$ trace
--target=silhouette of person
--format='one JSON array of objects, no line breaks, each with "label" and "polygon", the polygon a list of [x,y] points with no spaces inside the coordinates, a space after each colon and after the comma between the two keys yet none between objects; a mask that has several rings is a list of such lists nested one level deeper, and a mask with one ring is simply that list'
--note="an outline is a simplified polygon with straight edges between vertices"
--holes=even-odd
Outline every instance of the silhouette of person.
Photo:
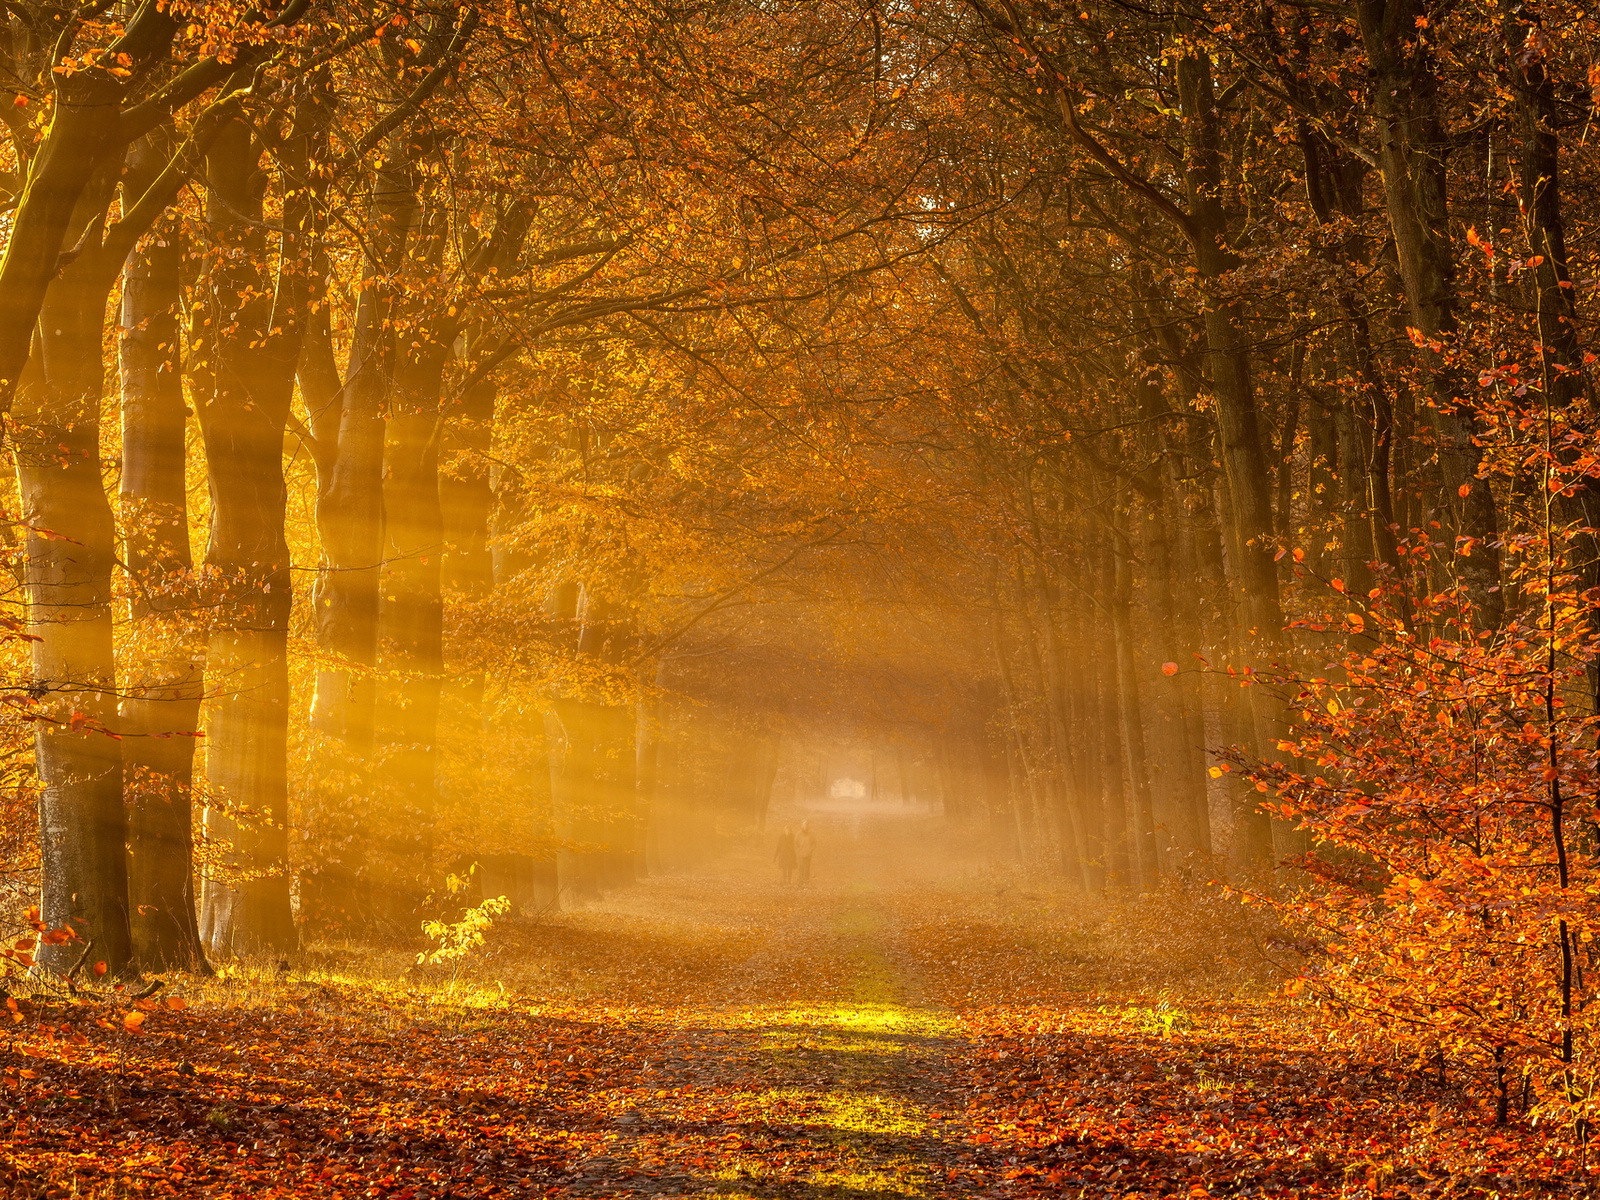
[{"label": "silhouette of person", "polygon": [[780,834],[774,859],[778,865],[783,884],[788,887],[793,882],[797,861],[796,840],[793,830],[786,826]]},{"label": "silhouette of person", "polygon": [[794,850],[796,858],[798,882],[801,886],[808,885],[810,881],[812,864],[815,847],[815,840],[808,820],[802,822],[799,832],[795,839]]}]

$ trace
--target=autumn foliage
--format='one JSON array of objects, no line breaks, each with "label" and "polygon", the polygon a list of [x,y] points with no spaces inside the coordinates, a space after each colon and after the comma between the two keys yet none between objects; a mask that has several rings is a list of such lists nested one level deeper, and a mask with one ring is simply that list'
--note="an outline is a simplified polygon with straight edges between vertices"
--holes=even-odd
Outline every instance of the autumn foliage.
[{"label": "autumn foliage", "polygon": [[[1256,947],[1217,1009],[1207,1064],[1260,1054],[1277,1026],[1322,1054],[1505,1130],[1482,1162],[1452,1133],[1408,1167],[1483,1180],[1589,1143],[1594,1125],[1600,859],[1600,451],[1591,291],[1600,266],[1600,77],[1592,15],[1568,0],[1166,0],[1153,6],[1044,0],[380,0],[0,5],[0,412],[9,470],[0,503],[0,771],[0,1017],[64,1089],[178,1014],[165,989],[261,983],[263,1022],[309,999],[280,978],[391,956],[336,995],[368,1013],[414,982],[464,1009],[502,941],[534,957],[540,928],[706,872],[811,813],[934,813],[996,879],[995,972],[1020,994],[961,1033],[975,1090],[945,1184],[1122,1188],[1145,1162],[1163,1194],[1200,1195],[1181,1158],[1234,1153],[1215,1126],[1171,1112],[1163,1082],[1203,1112],[1196,1072],[1155,1054],[1124,1070],[1122,1026],[1175,1037],[1177,1008],[1125,961],[1170,962],[1173,987],[1207,976],[1204,947],[1175,955],[1172,925]],[[603,1189],[601,1139],[561,1124],[525,1141],[506,1134],[494,1187]],[[1100,981],[1049,974],[1014,926],[1041,895],[1089,914]],[[1164,1112],[1149,1142],[1107,1130],[1104,1096],[1056,1060],[1087,1039],[1101,1080]],[[216,1070],[230,1036],[286,1054],[236,991],[196,1027]],[[650,987],[753,949],[749,929],[703,955],[665,935],[649,944]],[[597,1119],[551,1049],[550,1079],[518,1096]],[[706,1054],[717,1001],[690,1015],[656,1010],[627,1036],[689,1024]],[[1256,1183],[1329,1188],[1335,1167],[1278,1164]],[[1312,1119],[1261,1100],[1261,1138],[1293,1141]],[[915,1025],[953,988],[947,963],[926,962]],[[558,1035],[541,1016],[515,1035],[599,1056],[591,1033]],[[862,1115],[784,1093],[772,1105],[823,1122]],[[199,1100],[164,1092],[150,1106],[190,1126]],[[631,1065],[597,1062],[593,1077],[648,1091]],[[434,1165],[390,1172],[399,1191],[438,1185]],[[429,1048],[392,1039],[372,1053],[414,1066]],[[900,969],[917,947],[860,935]],[[1341,1114],[1388,1112],[1375,1082]],[[1116,1141],[1128,1169],[1075,1161]],[[743,1121],[755,1087],[718,1077]],[[875,1190],[817,1168],[806,1187]],[[925,931],[938,945],[964,938],[950,913]],[[743,876],[775,921],[795,915]],[[437,1154],[465,1143],[432,1123]]]},{"label": "autumn foliage", "polygon": [[[1426,1060],[1466,1069],[1492,1095],[1502,1123],[1514,1103],[1534,1117],[1582,1126],[1590,1120],[1595,888],[1593,869],[1595,725],[1587,704],[1594,645],[1583,610],[1548,589],[1551,576],[1536,567],[1523,584],[1527,625],[1514,618],[1490,636],[1473,630],[1471,608],[1456,589],[1407,607],[1404,621],[1384,593],[1345,599],[1351,610],[1315,627],[1353,646],[1325,675],[1297,682],[1294,730],[1278,748],[1293,757],[1252,772],[1276,813],[1311,832],[1315,847],[1298,861],[1310,879],[1293,899],[1275,901],[1316,945],[1309,972],[1289,985]],[[1538,564],[1541,546],[1517,546]]]}]

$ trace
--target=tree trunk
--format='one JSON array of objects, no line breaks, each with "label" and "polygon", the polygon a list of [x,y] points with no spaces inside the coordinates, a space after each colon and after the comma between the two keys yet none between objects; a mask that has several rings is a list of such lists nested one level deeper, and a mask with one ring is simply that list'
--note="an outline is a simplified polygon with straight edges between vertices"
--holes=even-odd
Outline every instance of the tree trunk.
[{"label": "tree trunk", "polygon": [[1156,832],[1149,759],[1146,748],[1133,619],[1133,570],[1132,547],[1124,538],[1121,543],[1111,549],[1114,562],[1111,594],[1109,598],[1115,665],[1117,707],[1124,772],[1128,786],[1131,856],[1137,886],[1147,889],[1157,883],[1165,868]]},{"label": "tree trunk", "polygon": [[[1216,422],[1225,487],[1224,500],[1230,543],[1237,548],[1236,577],[1243,594],[1245,620],[1264,649],[1276,648],[1283,633],[1283,623],[1274,555],[1271,483],[1251,372],[1249,341],[1241,328],[1241,298],[1232,294],[1232,272],[1239,262],[1227,243],[1230,223],[1222,201],[1222,153],[1209,59],[1188,54],[1178,61],[1177,82],[1186,133],[1185,178],[1190,210],[1192,254],[1206,302],[1203,318],[1207,371],[1216,399]],[[1274,720],[1270,715],[1260,720],[1262,740],[1269,744]]]},{"label": "tree trunk", "polygon": [[[1092,892],[1103,892],[1107,885],[1108,846],[1101,799],[1105,786],[1100,740],[1102,714],[1096,693],[1097,661],[1101,649],[1094,632],[1098,619],[1092,587],[1082,588],[1089,598],[1072,607],[1069,642],[1073,650],[1068,661],[1066,677],[1070,707],[1069,728],[1074,746],[1073,769],[1069,785],[1085,815],[1085,877]],[[1080,582],[1091,581],[1093,572],[1085,572]]]},{"label": "tree trunk", "polygon": [[1005,624],[1001,592],[996,588],[991,601],[991,644],[999,681],[1004,733],[1004,755],[1007,766],[1006,800],[1019,851],[1024,859],[1034,861],[1047,849],[1058,852],[1058,847],[1049,847],[1038,817],[1043,806],[1038,797],[1038,772],[1028,747],[1028,734],[1024,726],[1024,712],[1015,681]]},{"label": "tree trunk", "polygon": [[[134,631],[127,653],[120,715],[129,817],[129,896],[133,938],[141,966],[153,970],[205,968],[198,930],[192,840],[192,785],[195,748],[204,684],[204,649],[188,528],[185,443],[187,407],[183,396],[180,315],[181,234],[176,219],[162,222],[129,256],[124,269],[119,357],[122,399],[121,521]],[[146,181],[162,163],[145,163],[158,145],[136,147],[132,178]]]},{"label": "tree trunk", "polygon": [[375,744],[381,570],[384,550],[384,486],[386,419],[393,386],[396,335],[392,298],[417,210],[410,162],[403,141],[385,143],[383,165],[375,173],[367,214],[371,223],[352,340],[342,383],[323,305],[306,337],[298,372],[313,431],[318,480],[315,514],[321,555],[311,597],[318,656],[310,719],[313,793],[306,818],[318,835],[319,860],[303,881],[316,919],[362,922],[374,917],[373,905],[390,893],[371,878],[374,826],[393,817],[374,795],[372,769]]},{"label": "tree trunk", "polygon": [[1484,626],[1494,627],[1501,619],[1499,526],[1496,502],[1487,480],[1479,477],[1481,453],[1475,441],[1478,428],[1467,381],[1449,356],[1457,327],[1456,267],[1448,227],[1446,160],[1449,148],[1439,110],[1438,85],[1427,38],[1418,22],[1429,10],[1421,0],[1363,0],[1356,6],[1362,37],[1373,76],[1372,111],[1378,134],[1378,158],[1398,266],[1419,351],[1427,370],[1443,494],[1438,513],[1448,533],[1458,539],[1456,568]]},{"label": "tree trunk", "polygon": [[413,347],[401,355],[385,450],[386,467],[383,490],[386,536],[380,627],[380,659],[385,677],[380,709],[381,758],[386,794],[395,802],[404,829],[414,831],[397,850],[403,863],[425,875],[438,811],[438,736],[443,677],[443,606],[441,564],[445,549],[440,496],[439,464],[440,404],[448,348],[420,328],[412,334]]},{"label": "tree trunk", "polygon": [[[1518,169],[1518,185],[1528,254],[1543,259],[1532,273],[1543,382],[1552,409],[1567,409],[1589,392],[1566,238],[1556,88],[1547,70],[1545,36],[1527,5],[1518,4],[1508,18],[1506,26],[1515,120],[1521,154]],[[1570,568],[1577,572],[1579,591],[1590,593],[1591,628],[1596,627],[1600,603],[1600,482],[1586,470],[1560,499],[1562,517],[1572,529],[1567,554]],[[1591,697],[1595,712],[1600,712],[1600,661],[1587,666]],[[1558,448],[1557,452],[1571,472],[1573,450]]]},{"label": "tree trunk", "polygon": [[[13,419],[13,446],[26,533],[25,578],[28,630],[32,638],[33,688],[40,696],[35,755],[40,779],[41,913],[47,925],[68,927],[94,944],[92,957],[120,976],[132,968],[133,950],[127,901],[126,824],[121,743],[111,734],[116,725],[116,676],[113,646],[112,569],[116,559],[113,516],[100,470],[99,427],[103,387],[102,340],[110,282],[86,256],[66,268],[50,287],[39,310],[35,353],[17,395]],[[83,952],[78,944],[43,945],[39,961],[55,970],[69,968]],[[86,197],[76,226],[99,229],[107,194]]]},{"label": "tree trunk", "polygon": [[[1150,600],[1151,630],[1155,653],[1133,663],[1134,669],[1153,678],[1150,702],[1155,749],[1148,759],[1160,856],[1181,860],[1209,854],[1205,805],[1203,739],[1191,737],[1192,725],[1186,710],[1196,698],[1189,684],[1194,671],[1181,672],[1197,644],[1196,624],[1180,599],[1182,588],[1174,580],[1176,551],[1172,531],[1183,519],[1169,510],[1171,504],[1151,505],[1142,523],[1147,566],[1146,578]],[[1167,661],[1178,665],[1181,673],[1169,679],[1155,675],[1153,668]]]},{"label": "tree trunk", "polygon": [[492,585],[493,564],[489,544],[489,528],[494,501],[489,462],[497,390],[490,381],[480,381],[467,390],[458,404],[444,414],[441,436],[443,451],[439,488],[445,547],[443,563],[444,585],[476,599],[486,595]]},{"label": "tree trunk", "polygon": [[[125,86],[118,77],[98,66],[57,76],[55,102],[44,137],[27,166],[27,183],[12,213],[4,257],[0,261],[0,410],[8,408],[30,356],[35,321],[57,279],[61,252],[90,182],[119,156],[123,144],[118,134]],[[138,36],[139,67],[164,56],[176,26],[174,18],[156,5],[143,5],[128,31]]]},{"label": "tree trunk", "polygon": [[[1236,771],[1224,771],[1221,789],[1225,797],[1229,829],[1228,854],[1233,873],[1247,880],[1267,879],[1274,865],[1270,819],[1260,810],[1255,793]],[[1215,617],[1213,668],[1238,669],[1245,637],[1230,569],[1229,546],[1219,523],[1214,521],[1200,539],[1199,547],[1210,583],[1211,594],[1223,598]],[[1217,730],[1220,735],[1218,748],[1226,752],[1242,749],[1246,755],[1255,755],[1259,726],[1250,698],[1232,676],[1214,673],[1211,678]],[[1223,507],[1219,496],[1212,511]]]},{"label": "tree trunk", "polygon": [[301,260],[304,214],[287,212],[276,281],[268,276],[259,149],[248,126],[236,121],[221,134],[208,156],[206,217],[213,255],[190,331],[199,421],[205,448],[213,514],[204,566],[212,613],[207,657],[210,698],[205,724],[206,774],[213,799],[205,813],[205,833],[219,848],[224,871],[204,881],[201,939],[211,954],[288,954],[298,944],[290,900],[286,755],[289,699],[287,647],[292,581],[285,529],[286,488],[283,472],[283,442],[307,303],[306,264]]},{"label": "tree trunk", "polygon": [[[1155,384],[1154,356],[1144,367],[1136,391],[1139,415],[1155,425],[1159,459],[1144,475],[1142,535],[1137,542],[1145,547],[1154,659],[1184,667],[1199,644],[1199,618],[1193,591],[1180,583],[1185,538],[1192,540],[1192,517],[1185,509],[1187,486],[1178,469],[1186,450],[1183,431],[1173,432],[1175,414]],[[1210,855],[1205,773],[1202,702],[1192,669],[1156,684],[1152,705],[1157,748],[1148,765],[1155,794],[1155,818],[1163,850],[1180,858]]]},{"label": "tree trunk", "polygon": [[1098,774],[1101,786],[1098,802],[1104,859],[1102,868],[1108,888],[1121,889],[1137,884],[1135,851],[1130,838],[1130,804],[1121,731],[1114,625],[1110,610],[1115,592],[1114,550],[1104,536],[1094,539],[1087,580],[1093,600],[1092,634],[1086,645],[1096,648],[1088,654],[1092,679],[1090,751],[1099,755]]},{"label": "tree trunk", "polygon": [[[633,703],[608,697],[591,705],[591,718],[586,726],[593,731],[594,743],[589,753],[591,793],[595,808],[600,849],[600,886],[614,887],[635,881],[641,833],[637,801],[635,722]],[[590,596],[585,597],[579,653],[601,664],[614,675],[612,687],[622,687],[633,638],[630,616],[618,603]]]}]

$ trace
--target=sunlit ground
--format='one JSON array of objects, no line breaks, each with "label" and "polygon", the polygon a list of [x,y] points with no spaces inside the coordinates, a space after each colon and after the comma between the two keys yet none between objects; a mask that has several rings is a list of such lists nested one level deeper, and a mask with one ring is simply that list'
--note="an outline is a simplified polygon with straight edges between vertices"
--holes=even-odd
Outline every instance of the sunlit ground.
[{"label": "sunlit ground", "polygon": [[[784,890],[772,876],[767,839],[700,871],[655,879],[583,910],[493,932],[488,947],[454,975],[414,971],[414,951],[321,947],[288,976],[260,967],[232,968],[215,981],[178,981],[190,1007],[152,1013],[139,1036],[97,1026],[89,1009],[19,1024],[16,1044],[34,1075],[7,1084],[0,1168],[4,1196],[259,1196],[269,1189],[316,1197],[665,1196],[886,1200],[897,1197],[1502,1196],[1595,1194],[1572,1160],[1536,1162],[1518,1136],[1485,1137],[1484,1114],[1400,1065],[1328,1050],[1306,1013],[1278,998],[1257,929],[1204,892],[1090,909],[978,860],[921,852],[902,833],[844,827],[824,831],[814,887]],[[936,824],[896,826],[937,838]]]}]

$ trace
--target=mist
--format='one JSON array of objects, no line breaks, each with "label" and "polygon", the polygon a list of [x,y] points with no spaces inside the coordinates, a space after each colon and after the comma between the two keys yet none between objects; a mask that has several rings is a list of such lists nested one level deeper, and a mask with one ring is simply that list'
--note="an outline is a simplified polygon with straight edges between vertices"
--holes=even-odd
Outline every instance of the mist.
[{"label": "mist", "polygon": [[807,1197],[1593,1196],[1600,913],[1600,466],[1594,393],[1597,45],[1589,16],[1564,0],[1050,4],[1039,0],[169,0],[0,5],[0,709],[0,1196]]}]

